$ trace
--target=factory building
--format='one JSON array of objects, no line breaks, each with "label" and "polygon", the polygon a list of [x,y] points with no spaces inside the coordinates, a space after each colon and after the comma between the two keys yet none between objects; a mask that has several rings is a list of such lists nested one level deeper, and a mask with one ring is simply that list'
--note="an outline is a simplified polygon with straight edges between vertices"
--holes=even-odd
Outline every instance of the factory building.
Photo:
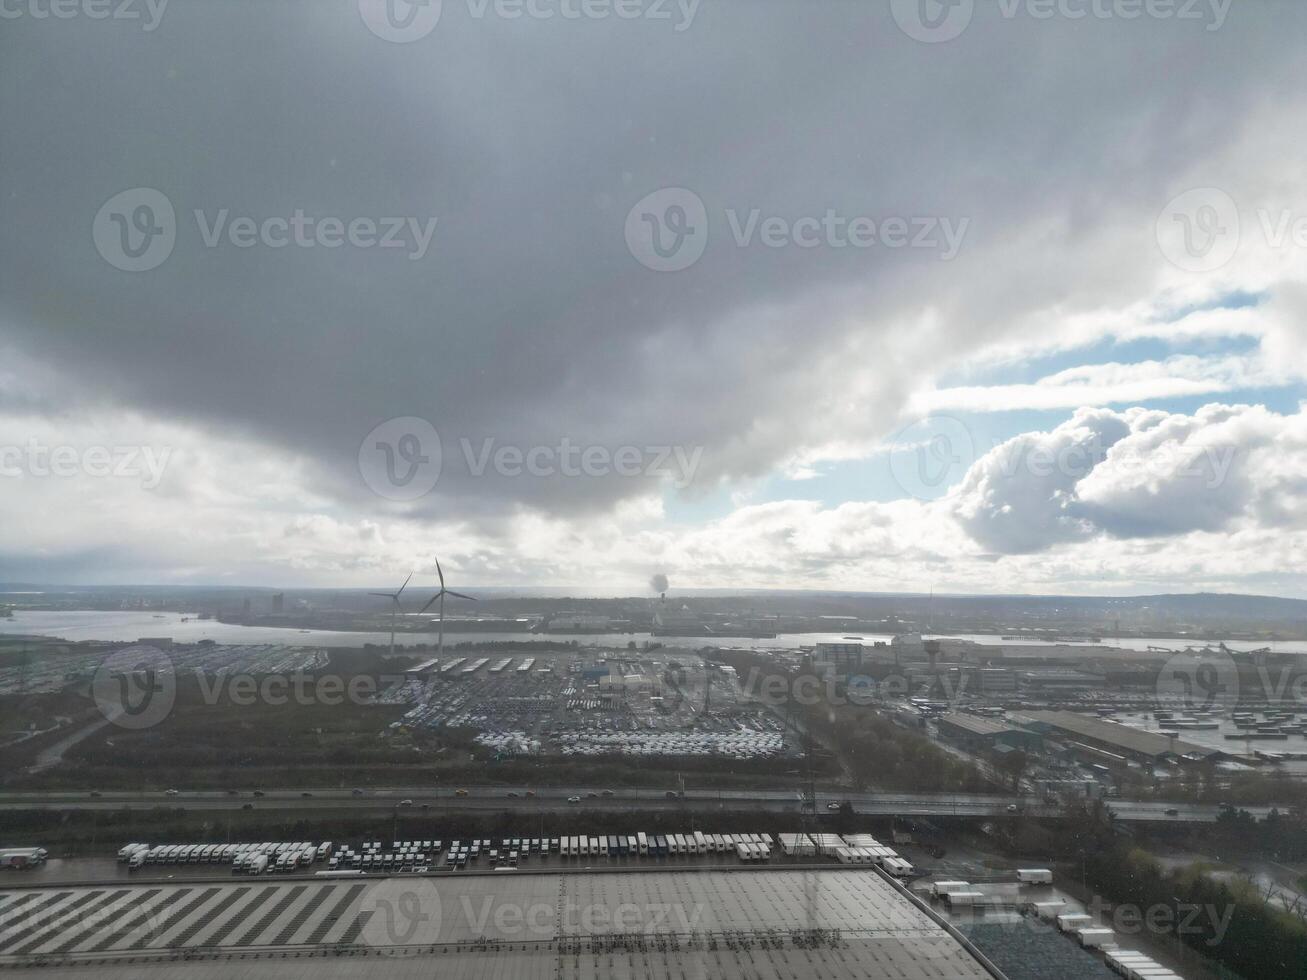
[{"label": "factory building", "polygon": [[1037,732],[1022,728],[1007,722],[963,713],[952,713],[936,718],[936,724],[941,735],[972,749],[996,749],[1003,747],[1033,752],[1042,751],[1043,739]]},{"label": "factory building", "polygon": [[1067,711],[1028,711],[1012,719],[1035,731],[1055,737],[1104,761],[1121,760],[1155,764],[1180,761],[1201,762],[1221,755],[1220,751],[1173,737],[1141,730],[1122,724]]},{"label": "factory building", "polygon": [[840,673],[848,673],[861,669],[863,662],[863,645],[859,642],[818,642],[814,648],[812,658],[814,667],[819,670],[832,669]]}]

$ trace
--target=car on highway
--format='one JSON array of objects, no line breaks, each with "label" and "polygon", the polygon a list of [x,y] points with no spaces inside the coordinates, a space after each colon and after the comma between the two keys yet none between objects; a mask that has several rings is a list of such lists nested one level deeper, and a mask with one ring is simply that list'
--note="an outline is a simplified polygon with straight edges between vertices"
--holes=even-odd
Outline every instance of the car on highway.
[{"label": "car on highway", "polygon": [[468,790],[464,788],[460,788],[455,791],[455,795],[458,797],[468,797]]},{"label": "car on highway", "polygon": [[404,799],[399,802],[398,806],[403,807],[411,807],[413,804],[413,799]]},{"label": "car on highway", "polygon": [[97,791],[91,791],[89,795],[93,798],[98,798],[102,796],[101,792]]},{"label": "car on highway", "polygon": [[242,805],[242,810],[250,810],[254,809],[254,804],[247,802]]},{"label": "car on highway", "polygon": [[256,790],[252,792],[253,797],[260,798],[265,795],[263,791]]},{"label": "car on highway", "polygon": [[1174,817],[1179,816],[1179,810],[1175,807],[1164,809],[1164,815]]},{"label": "car on highway", "polygon": [[837,811],[841,809],[842,804],[833,801],[826,804],[826,809],[830,811]]},{"label": "car on highway", "polygon": [[1019,809],[1017,804],[1008,804],[1006,807],[1006,812],[1011,813],[1017,813]]},{"label": "car on highway", "polygon": [[179,789],[171,788],[165,791],[165,795],[171,797],[175,797],[180,795]]},{"label": "car on highway", "polygon": [[227,796],[238,796],[238,791],[234,789],[229,789],[225,792]]},{"label": "car on highway", "polygon": [[578,804],[582,801],[580,796],[572,796],[567,798],[567,802],[570,804]]},{"label": "car on highway", "polygon": [[356,788],[351,791],[353,796],[358,797],[364,795],[364,790]]},{"label": "car on highway", "polygon": [[525,792],[525,796],[528,798],[535,798],[537,794],[535,790],[530,789]]},{"label": "car on highway", "polygon": [[604,797],[613,797],[615,794],[613,790],[609,789],[604,789],[601,794]]},{"label": "car on highway", "polygon": [[519,794],[514,791],[509,791],[506,795],[507,799],[508,798],[514,799],[519,798]]},{"label": "car on highway", "polygon": [[301,792],[300,796],[303,798],[310,798],[314,795],[310,792]]}]

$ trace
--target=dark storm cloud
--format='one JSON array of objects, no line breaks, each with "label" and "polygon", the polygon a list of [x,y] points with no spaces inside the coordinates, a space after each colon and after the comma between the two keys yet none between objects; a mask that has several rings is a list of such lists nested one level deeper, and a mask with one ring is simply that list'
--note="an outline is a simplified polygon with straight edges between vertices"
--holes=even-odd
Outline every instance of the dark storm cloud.
[{"label": "dark storm cloud", "polygon": [[[479,19],[449,0],[430,37],[392,45],[368,33],[353,2],[173,2],[152,32],[111,21],[14,19],[0,27],[0,266],[4,271],[1,337],[84,393],[310,458],[320,467],[321,490],[347,502],[376,504],[356,469],[360,439],[384,419],[416,415],[433,421],[444,442],[442,479],[418,506],[429,513],[491,514],[515,503],[574,514],[647,489],[655,478],[471,477],[459,442],[516,446],[703,447],[698,487],[724,476],[758,476],[812,445],[880,435],[920,374],[1002,332],[1018,310],[1077,296],[1076,270],[1028,274],[1006,249],[1036,222],[1072,263],[1096,228],[1136,208],[1151,215],[1175,169],[1236,133],[1255,100],[1274,96],[1276,52],[1305,19],[1297,6],[1233,14],[1217,33],[1180,23],[1003,20],[980,11],[966,34],[947,45],[918,44],[897,29],[884,2],[705,2],[685,31],[655,20]],[[795,219],[826,214],[967,219],[970,228],[954,261],[923,249],[735,246],[725,210]],[[425,255],[399,249],[205,246],[195,210],[211,221],[279,217],[438,220]],[[679,273],[650,272],[628,253],[622,232],[632,204],[662,187],[689,187],[706,202],[711,233],[703,260]],[[129,274],[101,260],[90,231],[98,210],[115,193],[140,186],[160,190],[177,209],[177,246],[158,269]],[[877,377],[849,406],[839,390],[848,371]],[[929,304],[939,319],[932,334],[904,329]]]}]

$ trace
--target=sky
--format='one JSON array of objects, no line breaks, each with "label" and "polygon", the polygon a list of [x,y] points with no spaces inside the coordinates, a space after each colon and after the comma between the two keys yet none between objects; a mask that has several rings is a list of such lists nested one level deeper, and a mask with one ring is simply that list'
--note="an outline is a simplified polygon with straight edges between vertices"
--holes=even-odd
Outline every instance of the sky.
[{"label": "sky", "polygon": [[452,584],[646,591],[654,574],[679,587],[1116,594],[1228,591],[1307,597],[1307,197],[1301,177],[1307,97],[1301,82],[1307,8],[1296,2],[1121,0],[530,0],[115,0],[0,0],[0,582],[380,586],[444,566]]}]

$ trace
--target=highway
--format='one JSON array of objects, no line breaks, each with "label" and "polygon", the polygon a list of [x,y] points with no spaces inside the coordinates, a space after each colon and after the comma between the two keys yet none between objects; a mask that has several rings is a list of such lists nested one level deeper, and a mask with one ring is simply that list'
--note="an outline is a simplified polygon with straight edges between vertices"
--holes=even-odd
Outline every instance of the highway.
[{"label": "highway", "polygon": [[[477,811],[587,809],[692,810],[696,812],[757,808],[773,812],[799,812],[802,803],[795,790],[687,790],[683,798],[668,795],[668,790],[599,789],[588,787],[469,787],[461,795],[452,788],[408,787],[349,789],[267,790],[256,796],[250,791],[123,792],[0,793],[0,810],[115,810],[166,807],[215,811],[248,809],[269,812],[351,811],[390,814],[397,810]],[[1058,817],[1061,809],[1037,798],[982,794],[818,792],[817,807],[823,812],[846,801],[860,814],[981,818],[1012,815],[1013,809],[1031,816]],[[1221,810],[1218,806],[1145,801],[1111,800],[1108,806],[1119,820],[1127,822],[1213,822]],[[1245,808],[1261,819],[1271,806]]]}]

